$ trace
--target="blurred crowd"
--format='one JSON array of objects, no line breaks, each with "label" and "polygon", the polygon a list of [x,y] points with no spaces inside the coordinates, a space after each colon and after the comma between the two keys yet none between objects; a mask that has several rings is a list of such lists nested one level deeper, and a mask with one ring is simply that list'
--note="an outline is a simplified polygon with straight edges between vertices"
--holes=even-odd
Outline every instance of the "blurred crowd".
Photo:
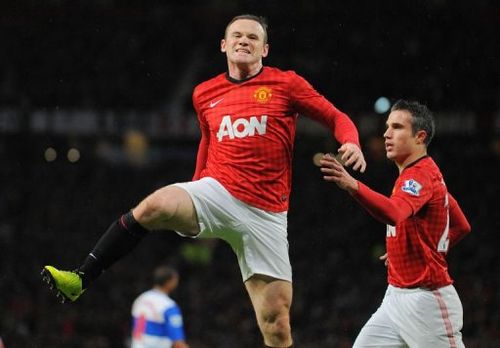
[{"label": "blurred crowd", "polygon": [[[62,109],[93,110],[134,111],[140,125],[140,113],[159,109],[168,124],[174,118],[194,118],[190,94],[195,84],[225,70],[225,60],[218,47],[228,20],[235,15],[250,12],[269,17],[271,52],[265,63],[298,72],[357,121],[359,115],[372,113],[373,103],[379,96],[417,98],[439,113],[469,115],[475,124],[472,131],[437,136],[429,150],[443,171],[450,191],[459,200],[474,232],[449,253],[450,271],[464,306],[464,342],[468,348],[500,347],[500,264],[496,255],[500,232],[498,168],[500,149],[499,95],[500,66],[497,48],[498,5],[493,1],[371,2],[292,1],[284,2],[222,1],[218,0],[119,4],[111,0],[74,3],[57,0],[41,2],[23,0],[0,5],[0,290],[0,334],[7,348],[123,348],[130,334],[130,306],[136,295],[150,287],[150,272],[160,263],[170,263],[180,270],[181,284],[173,296],[183,309],[188,343],[194,348],[261,347],[261,340],[233,253],[225,242],[201,242],[181,238],[173,233],[153,233],[129,256],[110,270],[75,304],[59,305],[40,282],[39,273],[44,263],[56,264],[65,268],[77,266],[110,223],[154,189],[173,182],[191,180],[197,146],[196,138],[156,139],[147,142],[140,136],[134,138],[156,161],[126,160],[127,150],[121,151],[121,135],[106,138],[102,133],[80,135],[30,131],[28,115],[40,110],[52,113]],[[358,331],[380,303],[386,286],[385,266],[377,259],[384,251],[385,229],[334,186],[324,183],[311,158],[317,151],[333,151],[336,146],[321,135],[307,136],[299,130],[294,161],[294,173],[289,222],[290,255],[294,273],[294,303],[292,309],[292,326],[298,348],[350,347]],[[381,129],[373,129],[361,139],[368,161],[368,170],[361,178],[375,189],[389,194],[397,172],[385,159],[380,143]],[[6,132],[5,110],[13,110],[20,125],[14,132]],[[69,147],[78,145],[81,156],[74,164],[64,157]],[[59,153],[55,160],[48,162],[43,153],[49,145]]]},{"label": "blurred crowd", "polygon": [[[194,348],[259,347],[260,339],[253,312],[242,284],[235,256],[224,242],[201,242],[182,238],[170,232],[152,234],[130,255],[107,272],[77,303],[60,305],[40,282],[39,271],[45,263],[55,263],[71,268],[80,262],[109,223],[154,189],[172,182],[189,180],[193,170],[196,142],[184,143],[186,154],[161,164],[141,167],[109,163],[96,158],[89,143],[78,162],[70,163],[63,157],[47,163],[43,158],[44,138],[34,138],[29,143],[18,137],[6,137],[0,143],[0,153],[8,164],[0,167],[2,183],[0,187],[0,332],[7,347],[59,347],[112,348],[124,347],[130,334],[130,306],[135,296],[150,286],[150,272],[159,263],[169,263],[178,268],[181,275],[180,287],[173,295],[182,307],[189,342]],[[301,347],[349,347],[358,331],[381,301],[386,285],[385,266],[377,259],[384,251],[385,226],[376,222],[342,192],[322,181],[318,168],[311,163],[314,153],[331,145],[326,140],[299,136],[294,163],[294,185],[289,214],[289,234],[291,259],[294,272],[294,300],[292,319],[297,345]],[[437,136],[430,153],[441,164],[449,189],[461,203],[474,231],[449,253],[450,271],[464,305],[464,342],[469,347],[497,347],[500,343],[500,286],[498,277],[500,266],[497,256],[499,217],[496,201],[498,194],[497,174],[491,167],[499,162],[499,150],[487,142],[478,142],[470,138],[445,138]],[[366,151],[369,167],[363,179],[373,187],[388,194],[397,172],[392,165],[369,146]],[[170,151],[176,144],[162,143],[165,152]]]},{"label": "blurred crowd", "polygon": [[340,102],[349,111],[369,110],[380,95],[416,97],[440,109],[490,112],[498,107],[499,71],[496,30],[498,23],[498,7],[495,1],[481,0],[475,2],[436,0],[419,3],[394,1],[377,2],[369,1],[354,4],[326,1],[253,2],[240,0],[229,3],[217,0],[120,4],[107,0],[72,3],[55,0],[42,3],[23,0],[0,5],[0,50],[0,102],[4,105],[42,108],[71,107],[152,109],[181,101],[181,108],[191,108],[189,94],[195,83],[225,70],[225,62],[219,48],[226,24],[234,15],[248,12],[266,16],[270,22],[269,35],[271,48],[267,64],[295,70],[306,77],[322,92]]}]

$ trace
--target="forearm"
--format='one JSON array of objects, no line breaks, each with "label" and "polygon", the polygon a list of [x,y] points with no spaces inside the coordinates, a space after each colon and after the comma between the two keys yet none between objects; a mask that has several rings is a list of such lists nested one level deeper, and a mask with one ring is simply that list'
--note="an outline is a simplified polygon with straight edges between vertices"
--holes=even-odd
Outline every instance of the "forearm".
[{"label": "forearm", "polygon": [[319,97],[320,99],[316,101],[316,103],[312,105],[316,109],[310,112],[311,118],[315,119],[329,128],[333,136],[340,144],[349,143],[355,144],[360,148],[359,133],[354,123],[347,114],[341,111],[323,97]]},{"label": "forearm", "polygon": [[395,226],[398,223],[406,219],[412,215],[412,209],[409,204],[400,199],[391,199],[369,188],[369,187],[358,181],[358,190],[349,190],[350,194],[355,198],[357,202],[363,206],[374,218],[383,223]]},{"label": "forearm", "polygon": [[291,88],[290,93],[291,98],[294,109],[299,113],[307,116],[321,123],[330,129],[333,135],[338,142],[342,144],[347,143],[354,143],[360,148],[359,135],[356,127],[349,116],[338,109],[322,95],[315,90],[306,80],[292,72],[290,83]]},{"label": "forearm", "polygon": [[335,109],[337,113],[334,118],[335,120],[333,129],[332,129],[334,137],[336,138],[338,142],[342,144],[347,143],[351,143],[355,144],[360,148],[359,135],[357,129],[355,125],[351,119],[344,113],[336,109]]}]

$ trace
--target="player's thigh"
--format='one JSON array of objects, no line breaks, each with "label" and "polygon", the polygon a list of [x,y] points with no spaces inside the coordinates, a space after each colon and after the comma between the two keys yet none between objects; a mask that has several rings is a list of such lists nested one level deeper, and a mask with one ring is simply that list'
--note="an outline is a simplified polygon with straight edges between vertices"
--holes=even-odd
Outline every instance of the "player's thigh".
[{"label": "player's thigh", "polygon": [[[415,310],[412,317],[408,318],[406,327],[414,326],[414,330],[408,332],[404,332],[405,339],[409,342],[412,347],[420,348],[431,347],[439,348],[452,347],[464,347],[462,340],[461,330],[463,323],[463,311],[460,299],[453,286],[451,285],[431,291],[424,291],[418,295],[418,301],[415,305]],[[418,317],[418,320],[413,319]]]},{"label": "player's thigh", "polygon": [[138,222],[147,228],[154,230],[175,230],[190,235],[195,235],[199,233],[199,229],[195,207],[191,198],[187,191],[177,186],[170,185],[159,189],[144,199],[137,207],[133,209],[133,213]]},{"label": "player's thigh", "polygon": [[265,275],[255,274],[245,281],[245,286],[246,288],[252,303],[259,323],[270,318],[275,318],[279,316],[289,316],[290,309],[292,302],[293,292],[292,283],[288,281],[278,279]]},{"label": "player's thigh", "polygon": [[287,238],[287,213],[274,213],[268,212],[252,207],[245,207],[239,215],[242,223],[240,226],[234,226],[240,237],[240,243],[226,239],[231,245],[237,256],[243,280],[245,281],[255,274],[265,275],[278,279],[285,280],[291,283],[292,279],[292,271],[289,256],[289,250]]},{"label": "player's thigh", "polygon": [[390,319],[382,305],[371,317],[361,330],[356,339],[353,348],[376,348],[374,347],[383,348],[406,348],[408,347],[399,334],[394,324]]}]

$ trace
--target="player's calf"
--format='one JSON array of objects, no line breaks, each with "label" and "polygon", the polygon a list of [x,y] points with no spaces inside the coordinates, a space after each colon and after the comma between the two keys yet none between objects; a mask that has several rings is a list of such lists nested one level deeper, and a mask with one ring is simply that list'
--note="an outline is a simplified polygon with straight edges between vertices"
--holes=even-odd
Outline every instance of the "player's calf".
[{"label": "player's calf", "polygon": [[45,266],[42,272],[43,279],[48,283],[51,290],[55,287],[58,296],[63,296],[63,300],[66,299],[75,301],[83,292],[101,273],[127,254],[137,245],[148,232],[148,230],[141,226],[134,218],[131,212],[123,215],[111,225],[99,240],[93,249],[86,258],[81,266],[75,271],[61,271],[51,266]]},{"label": "player's calf", "polygon": [[270,315],[265,316],[261,324],[261,328],[264,338],[265,343],[270,347],[290,347],[292,344],[291,329],[289,315],[282,313],[269,313]]}]

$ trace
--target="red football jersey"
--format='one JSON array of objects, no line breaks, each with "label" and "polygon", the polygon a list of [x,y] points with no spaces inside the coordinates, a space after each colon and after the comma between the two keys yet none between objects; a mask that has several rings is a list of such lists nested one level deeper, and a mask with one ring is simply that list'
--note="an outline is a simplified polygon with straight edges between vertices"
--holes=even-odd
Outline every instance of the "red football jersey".
[{"label": "red football jersey", "polygon": [[449,247],[449,199],[447,189],[440,170],[432,159],[426,156],[404,169],[396,181],[391,198],[396,197],[403,200],[409,204],[413,211],[412,216],[393,226],[387,225],[386,245],[389,260],[388,269],[388,283],[401,288],[418,287],[436,288],[451,284],[452,280],[448,273],[448,267],[445,257]]},{"label": "red football jersey", "polygon": [[351,142],[359,146],[358,133],[356,127],[347,115],[337,109],[321,95],[304,79],[291,71],[282,71],[276,68],[264,67],[258,74],[248,79],[240,81],[232,79],[226,74],[221,74],[197,86],[193,94],[193,103],[198,116],[202,137],[198,154],[196,169],[193,180],[208,176],[216,179],[236,198],[250,205],[272,212],[279,212],[288,210],[291,183],[291,165],[297,118],[298,114],[307,116],[320,122],[330,129],[339,143]]}]

